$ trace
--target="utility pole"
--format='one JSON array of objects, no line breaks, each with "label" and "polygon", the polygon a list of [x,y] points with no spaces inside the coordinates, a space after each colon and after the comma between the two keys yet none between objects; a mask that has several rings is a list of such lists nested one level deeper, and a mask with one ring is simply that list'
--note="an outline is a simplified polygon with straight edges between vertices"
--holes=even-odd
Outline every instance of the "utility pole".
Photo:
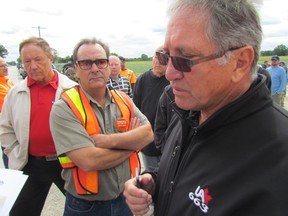
[{"label": "utility pole", "polygon": [[37,28],[38,30],[39,37],[41,37],[40,29],[46,29],[46,28],[38,26],[36,27],[31,27],[33,28]]}]

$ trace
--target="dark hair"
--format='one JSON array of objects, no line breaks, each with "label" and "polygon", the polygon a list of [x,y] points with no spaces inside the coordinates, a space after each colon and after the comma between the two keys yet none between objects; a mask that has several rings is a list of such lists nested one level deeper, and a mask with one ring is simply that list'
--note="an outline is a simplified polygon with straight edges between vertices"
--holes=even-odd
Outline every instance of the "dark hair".
[{"label": "dark hair", "polygon": [[119,55],[119,59],[122,61],[126,61],[126,59],[124,57],[120,56]]},{"label": "dark hair", "polygon": [[110,54],[109,46],[100,40],[98,40],[95,38],[88,39],[86,37],[85,39],[81,39],[76,45],[73,51],[73,55],[72,56],[74,65],[78,59],[78,56],[77,56],[79,48],[83,45],[86,44],[98,44],[105,50],[107,59],[109,58]]},{"label": "dark hair", "polygon": [[70,63],[66,63],[63,67],[62,71],[64,72],[69,68],[74,68],[74,65],[71,61]]}]

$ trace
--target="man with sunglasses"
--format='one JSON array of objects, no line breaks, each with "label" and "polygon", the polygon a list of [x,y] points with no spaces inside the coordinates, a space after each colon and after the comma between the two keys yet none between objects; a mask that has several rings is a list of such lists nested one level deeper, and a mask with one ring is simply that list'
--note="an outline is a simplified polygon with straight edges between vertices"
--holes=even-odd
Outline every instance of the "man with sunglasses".
[{"label": "man with sunglasses", "polygon": [[106,84],[110,74],[109,59],[110,52],[108,45],[94,38],[92,39],[82,39],[75,47],[73,53],[73,61],[75,66],[76,74],[79,80],[79,85],[64,92],[61,99],[55,103],[51,112],[50,122],[50,126],[55,143],[57,152],[61,164],[64,169],[62,175],[65,181],[65,188],[67,191],[64,215],[91,215],[120,216],[133,215],[128,207],[122,194],[124,187],[124,182],[135,175],[136,168],[140,169],[136,151],[141,149],[153,140],[153,132],[149,122],[145,116],[141,113],[133,103],[129,96],[122,92],[115,90],[109,90]]},{"label": "man with sunglasses", "polygon": [[[160,65],[157,53],[164,51],[162,45],[155,50],[155,54],[152,61],[152,68],[138,77],[135,87],[133,96],[133,100],[135,104],[146,117],[148,118],[152,125],[154,131],[154,125],[157,109],[159,99],[165,87],[169,85],[169,81],[165,77],[166,65]],[[161,154],[160,150],[156,148],[154,141],[141,150],[145,170],[149,171],[153,171],[157,168],[160,161]]]},{"label": "man with sunglasses", "polygon": [[142,189],[136,187],[136,178],[126,181],[124,195],[130,208],[135,215],[142,215],[148,211],[150,202],[154,202],[155,216],[198,215],[211,215],[215,216],[232,215],[243,215],[280,216],[287,215],[288,209],[288,189],[287,185],[288,179],[288,112],[273,103],[263,75],[257,75],[256,68],[259,55],[262,36],[261,24],[255,8],[249,0],[239,0],[235,1],[223,0],[174,0],[170,9],[170,19],[168,24],[164,46],[164,52],[157,55],[161,64],[167,65],[166,77],[171,83],[177,106],[182,109],[190,111],[188,115],[172,120],[173,127],[168,128],[168,136],[157,173],[144,173],[138,178]]}]

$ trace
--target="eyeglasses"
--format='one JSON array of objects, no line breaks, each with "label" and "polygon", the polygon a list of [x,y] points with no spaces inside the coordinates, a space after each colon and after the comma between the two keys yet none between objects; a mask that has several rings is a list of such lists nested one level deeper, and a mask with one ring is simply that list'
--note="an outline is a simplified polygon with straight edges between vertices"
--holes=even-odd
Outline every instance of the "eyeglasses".
[{"label": "eyeglasses", "polygon": [[108,64],[108,59],[101,59],[91,60],[87,59],[89,60],[82,60],[76,61],[76,62],[82,70],[88,70],[92,68],[93,63],[97,64],[96,65],[99,69],[103,69],[107,68]]},{"label": "eyeglasses", "polygon": [[245,46],[240,46],[242,47],[237,47],[231,48],[226,51],[222,51],[206,56],[201,57],[193,60],[187,58],[175,56],[171,56],[167,53],[160,52],[156,52],[156,56],[158,57],[158,60],[161,65],[167,65],[169,61],[169,57],[170,59],[171,57],[172,63],[175,69],[180,71],[183,72],[191,72],[191,66],[204,62],[219,58],[225,55],[226,52],[236,50],[241,48]]}]

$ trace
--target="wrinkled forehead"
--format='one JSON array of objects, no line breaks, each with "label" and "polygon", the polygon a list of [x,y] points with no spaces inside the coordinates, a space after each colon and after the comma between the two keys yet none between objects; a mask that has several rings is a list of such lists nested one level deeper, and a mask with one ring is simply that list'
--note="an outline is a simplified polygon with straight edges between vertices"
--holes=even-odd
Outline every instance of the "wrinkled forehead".
[{"label": "wrinkled forehead", "polygon": [[97,44],[83,44],[79,49],[77,53],[78,59],[100,59],[98,58],[106,59],[107,57],[107,55],[104,49],[101,45]]},{"label": "wrinkled forehead", "polygon": [[165,37],[164,48],[166,52],[170,52],[173,50],[179,53],[188,53],[192,52],[201,54],[203,50],[206,50],[209,46],[214,48],[215,44],[212,43],[208,38],[207,31],[208,27],[207,22],[203,17],[200,10],[192,9],[184,9],[179,11],[171,16],[168,23]]}]

